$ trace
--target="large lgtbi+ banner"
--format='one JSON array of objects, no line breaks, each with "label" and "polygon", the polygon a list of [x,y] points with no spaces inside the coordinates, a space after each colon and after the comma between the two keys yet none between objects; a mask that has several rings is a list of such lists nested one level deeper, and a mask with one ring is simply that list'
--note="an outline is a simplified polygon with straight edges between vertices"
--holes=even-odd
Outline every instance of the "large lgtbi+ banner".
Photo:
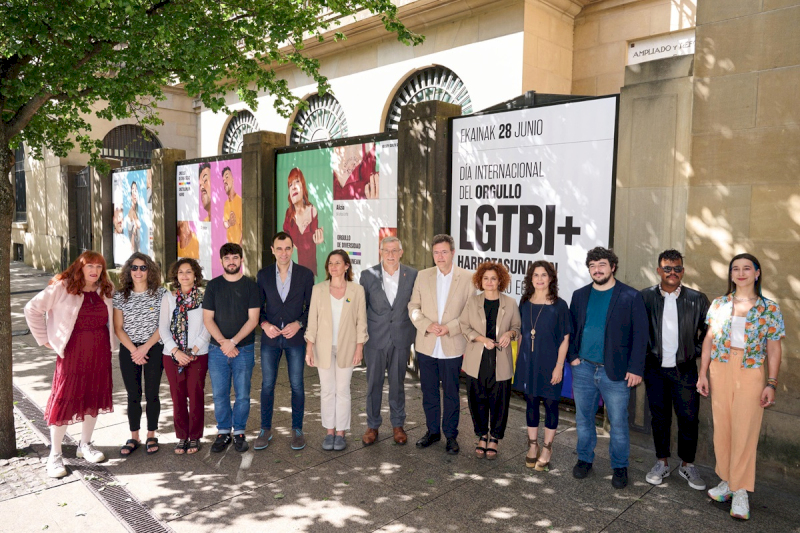
[{"label": "large lgtbi+ banner", "polygon": [[473,271],[484,260],[501,261],[508,269],[513,279],[507,292],[518,300],[521,296],[523,280],[529,264],[540,259],[555,263],[559,279],[559,296],[569,303],[573,291],[591,281],[585,265],[586,252],[596,246],[608,247],[610,242],[618,96],[614,96],[561,104],[452,119],[451,230],[456,241],[458,265]]},{"label": "large lgtbi+ banner", "polygon": [[201,160],[187,162],[177,165],[177,241],[178,257],[190,257],[198,260],[203,269],[204,278],[209,279],[222,274],[222,268],[219,258],[219,250],[227,241],[242,245],[242,201],[241,156],[225,156],[225,159]]},{"label": "large lgtbi+ banner", "polygon": [[339,248],[346,250],[350,257],[354,275],[357,280],[361,270],[380,263],[380,239],[396,234],[397,214],[397,139],[369,142],[334,142],[334,146],[279,152],[276,159],[276,209],[277,227],[291,235],[295,246],[294,260],[312,270],[317,281],[325,280],[325,259],[331,250]]},{"label": "large lgtbi+ banner", "polygon": [[122,266],[132,253],[141,252],[153,258],[152,214],[152,174],[150,168],[131,170],[124,169],[112,171],[113,236],[113,250],[114,262],[116,266]]}]

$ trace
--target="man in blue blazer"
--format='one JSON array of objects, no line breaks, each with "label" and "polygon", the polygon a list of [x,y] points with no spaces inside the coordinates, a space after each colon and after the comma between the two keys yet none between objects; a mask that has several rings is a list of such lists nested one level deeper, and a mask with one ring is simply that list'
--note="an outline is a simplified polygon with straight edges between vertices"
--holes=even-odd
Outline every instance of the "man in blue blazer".
[{"label": "man in blue blazer", "polygon": [[303,376],[304,372],[305,334],[314,279],[312,271],[292,261],[293,240],[286,232],[279,232],[274,236],[271,250],[277,262],[260,270],[257,276],[257,282],[262,294],[263,304],[260,315],[260,324],[262,329],[261,346],[262,387],[261,394],[261,431],[254,444],[254,449],[259,450],[267,448],[272,437],[271,429],[274,403],[274,391],[281,354],[285,351],[291,390],[292,428],[291,449],[299,450],[305,447],[305,440],[302,429],[303,425],[305,393]]},{"label": "man in blue blazer", "polygon": [[384,375],[388,372],[390,419],[393,429],[393,438],[397,444],[404,445],[408,440],[404,430],[405,406],[404,380],[411,346],[415,339],[416,331],[407,310],[418,271],[399,262],[403,253],[401,241],[396,237],[388,236],[381,241],[381,263],[361,272],[360,283],[365,290],[369,339],[364,347],[364,357],[367,368],[367,387],[366,408],[368,428],[362,438],[363,444],[369,446],[378,439],[378,430],[382,422],[381,409]]},{"label": "man in blue blazer", "polygon": [[574,291],[570,307],[575,333],[571,339],[568,354],[573,377],[573,390],[576,408],[578,462],[573,469],[573,477],[580,479],[586,478],[592,468],[597,437],[595,419],[601,394],[611,426],[609,451],[613,470],[612,485],[620,490],[628,484],[627,468],[629,462],[630,442],[628,420],[628,407],[631,389],[641,382],[644,371],[649,330],[647,314],[641,294],[635,289],[615,279],[614,275],[618,265],[618,257],[610,250],[598,246],[588,252],[586,262],[593,283]]}]

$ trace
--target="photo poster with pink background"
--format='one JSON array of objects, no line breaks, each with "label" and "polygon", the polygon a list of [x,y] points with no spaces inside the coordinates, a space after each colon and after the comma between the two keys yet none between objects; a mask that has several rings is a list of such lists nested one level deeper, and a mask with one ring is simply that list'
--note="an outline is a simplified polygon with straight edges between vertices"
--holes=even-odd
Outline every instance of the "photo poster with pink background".
[{"label": "photo poster with pink background", "polygon": [[[219,258],[219,250],[222,245],[230,241],[242,245],[241,197],[242,193],[241,166],[241,157],[221,159],[197,160],[177,164],[176,181],[177,191],[178,257],[191,257],[197,259],[203,269],[204,278],[209,279],[221,275],[223,271]],[[226,192],[225,175],[230,172],[231,193]]]}]

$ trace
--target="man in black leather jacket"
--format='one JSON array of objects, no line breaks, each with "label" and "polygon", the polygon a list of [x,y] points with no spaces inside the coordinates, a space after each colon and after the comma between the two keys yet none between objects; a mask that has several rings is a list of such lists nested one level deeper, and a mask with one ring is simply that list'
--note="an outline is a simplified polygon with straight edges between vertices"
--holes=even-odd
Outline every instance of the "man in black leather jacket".
[{"label": "man in black leather jacket", "polygon": [[696,490],[704,490],[706,486],[693,464],[697,447],[699,399],[696,387],[698,375],[697,362],[707,327],[705,321],[710,302],[704,294],[681,285],[684,272],[682,254],[675,250],[666,250],[659,255],[657,272],[661,278],[661,283],[641,291],[648,314],[649,338],[644,378],[652,420],[652,429],[658,461],[645,478],[650,483],[658,486],[670,473],[668,459],[670,455],[670,436],[673,406],[678,420],[678,455],[682,462],[677,472]]}]

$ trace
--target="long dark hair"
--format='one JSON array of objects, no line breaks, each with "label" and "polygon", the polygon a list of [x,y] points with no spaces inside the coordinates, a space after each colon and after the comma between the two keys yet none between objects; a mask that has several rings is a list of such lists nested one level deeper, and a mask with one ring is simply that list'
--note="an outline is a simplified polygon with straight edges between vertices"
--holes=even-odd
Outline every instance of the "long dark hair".
[{"label": "long dark hair", "polygon": [[735,256],[730,260],[728,271],[728,286],[726,295],[732,294],[735,290],[736,286],[732,279],[732,267],[734,262],[739,259],[745,259],[751,261],[756,269],[759,271],[754,286],[756,294],[760,297],[762,296],[761,288],[762,284],[763,272],[761,268],[759,260],[754,256],[748,253],[743,253]]},{"label": "long dark hair", "polygon": [[548,287],[548,301],[555,302],[558,297],[558,282],[556,270],[550,262],[543,260],[537,260],[528,266],[523,283],[523,294],[520,301],[524,302],[528,300],[533,296],[535,289],[532,280],[533,273],[537,267],[541,267],[545,269],[550,279]]},{"label": "long dark hair", "polygon": [[131,267],[134,261],[138,259],[144,262],[147,267],[147,282],[148,292],[150,296],[154,296],[161,284],[161,274],[160,269],[156,263],[148,256],[140,252],[134,252],[128,259],[121,268],[120,275],[120,291],[127,302],[133,289],[134,284],[131,275]]}]

